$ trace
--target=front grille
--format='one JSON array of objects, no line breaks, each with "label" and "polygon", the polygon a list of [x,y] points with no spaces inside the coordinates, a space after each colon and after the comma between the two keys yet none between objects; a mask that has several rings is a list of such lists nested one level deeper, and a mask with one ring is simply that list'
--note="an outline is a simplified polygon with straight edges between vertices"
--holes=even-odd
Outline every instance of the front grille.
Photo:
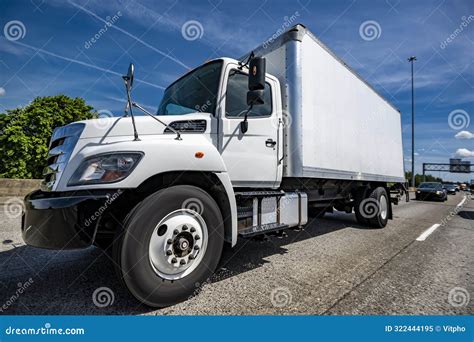
[{"label": "front grille", "polygon": [[72,152],[85,126],[83,123],[74,123],[55,129],[51,138],[47,160],[47,165],[43,172],[44,178],[41,185],[41,189],[44,191],[51,191],[55,190],[66,165],[70,158]]}]

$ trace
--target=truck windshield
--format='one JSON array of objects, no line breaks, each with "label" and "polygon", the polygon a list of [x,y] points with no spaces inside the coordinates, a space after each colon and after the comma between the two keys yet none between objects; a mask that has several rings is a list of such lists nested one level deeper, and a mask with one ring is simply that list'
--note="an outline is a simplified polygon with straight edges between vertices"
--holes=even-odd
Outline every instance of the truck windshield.
[{"label": "truck windshield", "polygon": [[204,65],[196,69],[177,80],[166,89],[162,100],[158,108],[157,115],[182,115],[197,112],[203,112],[215,114],[216,102],[222,66],[222,61],[216,61]]}]

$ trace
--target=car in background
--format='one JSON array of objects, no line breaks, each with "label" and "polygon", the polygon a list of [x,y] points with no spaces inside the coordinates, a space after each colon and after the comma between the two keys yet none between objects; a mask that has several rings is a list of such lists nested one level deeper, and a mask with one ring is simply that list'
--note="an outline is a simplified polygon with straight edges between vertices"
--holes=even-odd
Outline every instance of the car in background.
[{"label": "car in background", "polygon": [[457,190],[456,188],[457,188],[455,184],[451,183],[443,183],[443,189],[445,189],[448,194],[455,195]]},{"label": "car in background", "polygon": [[468,188],[466,183],[461,183],[460,186],[460,191],[467,191],[468,189]]},{"label": "car in background", "polygon": [[416,191],[416,195],[415,196],[416,200],[430,200],[447,201],[447,191],[443,187],[442,183],[436,182],[424,182],[419,185]]}]

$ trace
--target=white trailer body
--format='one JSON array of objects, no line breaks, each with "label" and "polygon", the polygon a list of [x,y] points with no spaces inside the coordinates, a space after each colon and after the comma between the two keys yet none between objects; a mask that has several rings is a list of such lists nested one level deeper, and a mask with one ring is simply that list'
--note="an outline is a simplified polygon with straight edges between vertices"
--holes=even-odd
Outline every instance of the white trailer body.
[{"label": "white trailer body", "polygon": [[404,182],[404,171],[400,112],[381,96],[375,90],[333,53],[310,32],[301,25],[297,26],[271,43],[267,43],[255,50],[255,54],[266,58],[267,72],[277,77],[281,85],[284,120],[286,124],[284,133],[285,153],[283,176],[395,182]]}]

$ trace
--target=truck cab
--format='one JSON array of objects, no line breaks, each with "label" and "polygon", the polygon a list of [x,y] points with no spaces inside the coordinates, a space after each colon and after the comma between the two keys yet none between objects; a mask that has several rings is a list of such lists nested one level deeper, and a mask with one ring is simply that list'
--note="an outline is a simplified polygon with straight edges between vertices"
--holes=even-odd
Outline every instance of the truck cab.
[{"label": "truck cab", "polygon": [[[281,157],[282,149],[282,128],[280,124],[282,113],[279,81],[273,76],[266,74],[263,92],[263,104],[254,107],[248,111],[249,107],[246,100],[248,89],[248,70],[240,65],[238,61],[226,58],[210,61],[180,78],[166,89],[163,100],[160,105],[157,114],[165,116],[178,116],[192,125],[196,113],[205,112],[209,114],[209,124],[211,141],[221,155],[232,183],[233,187],[278,188],[281,181],[282,173]],[[240,126],[247,110],[248,132],[242,133]],[[188,132],[193,132],[191,127]],[[252,167],[241,167],[247,165]]]},{"label": "truck cab", "polygon": [[[161,124],[149,116],[127,116],[89,120],[70,124],[56,129],[53,133],[41,190],[32,193],[25,198],[26,209],[22,226],[24,240],[31,245],[44,248],[63,249],[83,248],[94,244],[107,249],[132,250],[136,247],[122,247],[125,242],[134,243],[120,234],[130,233],[126,227],[130,214],[155,196],[168,198],[173,210],[169,209],[153,224],[157,231],[153,235],[166,242],[162,244],[148,237],[147,247],[161,251],[147,251],[154,274],[172,282],[185,276],[207,249],[217,249],[199,274],[207,274],[208,265],[216,265],[225,240],[234,246],[237,240],[237,201],[239,187],[270,190],[278,188],[282,178],[282,138],[280,85],[277,79],[269,74],[265,74],[265,85],[261,92],[261,104],[249,107],[247,100],[249,69],[229,57],[210,61],[182,76],[166,89],[156,114]],[[210,240],[211,227],[206,227],[206,215],[214,223],[213,232],[216,237]],[[247,122],[245,134],[241,129],[243,120]],[[134,140],[133,127],[139,135]],[[176,300],[177,296],[169,296],[167,300]],[[148,301],[149,305],[157,305],[156,301]],[[135,294],[142,300],[145,294]],[[124,265],[119,272],[126,274]],[[148,221],[154,210],[146,215]],[[167,304],[166,299],[158,305]]]}]

